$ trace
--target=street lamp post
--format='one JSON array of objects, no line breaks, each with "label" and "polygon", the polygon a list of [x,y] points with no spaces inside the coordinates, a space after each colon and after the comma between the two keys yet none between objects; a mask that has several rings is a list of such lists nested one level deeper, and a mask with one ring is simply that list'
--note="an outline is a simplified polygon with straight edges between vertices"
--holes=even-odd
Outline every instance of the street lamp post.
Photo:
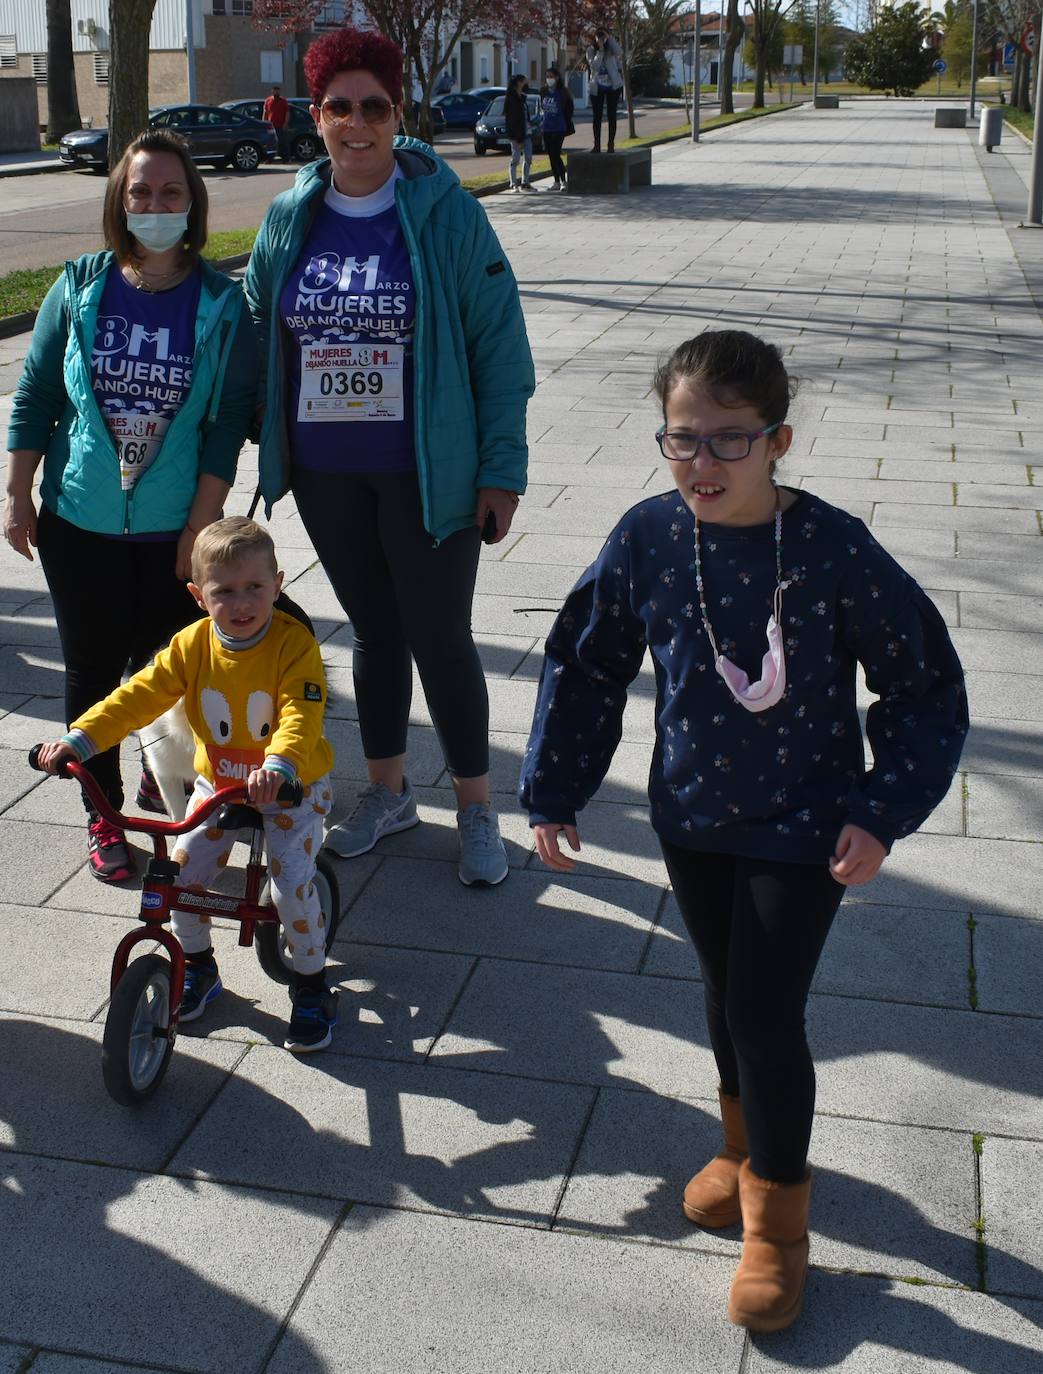
[{"label": "street lamp post", "polygon": [[1035,112],[1027,218],[1029,224],[1043,227],[1043,117],[1040,112],[1043,107],[1043,54],[1040,47],[1043,42],[1043,11],[1036,22],[1035,62],[1036,68],[1036,91],[1034,107]]},{"label": "street lamp post", "polygon": [[819,73],[819,53],[821,0],[816,0],[815,15],[814,45],[813,100],[813,104],[817,101],[818,95]]},{"label": "street lamp post", "polygon": [[185,0],[185,36],[187,65],[188,104],[196,104],[197,94],[195,51],[195,41],[193,21],[193,12],[194,0]]},{"label": "street lamp post", "polygon": [[978,0],[973,0],[972,7],[972,39],[971,62],[969,115],[972,122],[975,116],[977,68],[978,28]]},{"label": "street lamp post", "polygon": [[701,64],[701,0],[696,0],[694,16],[692,75],[693,87],[692,120],[692,143],[698,143],[700,135]]}]

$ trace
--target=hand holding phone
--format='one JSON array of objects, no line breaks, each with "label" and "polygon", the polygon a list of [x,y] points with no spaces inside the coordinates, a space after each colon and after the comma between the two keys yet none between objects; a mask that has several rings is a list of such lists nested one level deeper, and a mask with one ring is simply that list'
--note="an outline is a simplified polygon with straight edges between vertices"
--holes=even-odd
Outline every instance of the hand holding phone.
[{"label": "hand holding phone", "polygon": [[495,513],[491,508],[487,512],[481,531],[481,538],[484,543],[490,544],[496,541],[498,527]]}]

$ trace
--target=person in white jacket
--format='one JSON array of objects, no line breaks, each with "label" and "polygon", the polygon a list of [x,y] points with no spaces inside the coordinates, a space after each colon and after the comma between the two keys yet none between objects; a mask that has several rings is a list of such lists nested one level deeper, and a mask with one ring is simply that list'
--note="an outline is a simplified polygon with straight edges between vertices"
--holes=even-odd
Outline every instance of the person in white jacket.
[{"label": "person in white jacket", "polygon": [[586,47],[586,58],[590,75],[590,92],[593,116],[594,143],[593,152],[601,153],[601,136],[604,113],[607,104],[608,120],[608,132],[607,151],[611,154],[614,150],[619,99],[623,86],[621,63],[622,50],[618,42],[608,34],[607,30],[600,29],[595,32],[595,43]]}]

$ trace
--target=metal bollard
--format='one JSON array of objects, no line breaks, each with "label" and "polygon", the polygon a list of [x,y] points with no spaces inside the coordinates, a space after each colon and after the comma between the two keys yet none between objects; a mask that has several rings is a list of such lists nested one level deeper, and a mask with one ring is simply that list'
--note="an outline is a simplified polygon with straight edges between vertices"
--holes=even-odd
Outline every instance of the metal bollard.
[{"label": "metal bollard", "polygon": [[1001,141],[1003,122],[1003,112],[1001,107],[983,107],[980,112],[979,145],[986,147],[987,151],[991,153],[994,147],[999,145]]}]

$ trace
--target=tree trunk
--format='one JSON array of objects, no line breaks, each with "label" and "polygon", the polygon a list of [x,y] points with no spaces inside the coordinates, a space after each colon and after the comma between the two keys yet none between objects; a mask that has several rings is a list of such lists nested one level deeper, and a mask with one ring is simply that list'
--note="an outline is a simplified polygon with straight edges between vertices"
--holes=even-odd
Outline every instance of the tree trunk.
[{"label": "tree trunk", "polygon": [[80,129],[81,121],[75,79],[72,44],[71,0],[47,0],[47,142],[55,143],[67,132]]},{"label": "tree trunk", "polygon": [[108,117],[108,156],[110,170],[116,165],[128,144],[147,127],[149,99],[148,91],[149,35],[156,0],[109,0],[110,54]]},{"label": "tree trunk", "polygon": [[767,61],[766,47],[758,42],[756,50],[755,85],[754,93],[753,108],[765,108],[765,80]]},{"label": "tree trunk", "polygon": [[724,65],[721,93],[721,114],[734,114],[733,82],[735,53],[745,36],[744,26],[739,18],[739,0],[728,0],[726,41],[722,60]]}]

